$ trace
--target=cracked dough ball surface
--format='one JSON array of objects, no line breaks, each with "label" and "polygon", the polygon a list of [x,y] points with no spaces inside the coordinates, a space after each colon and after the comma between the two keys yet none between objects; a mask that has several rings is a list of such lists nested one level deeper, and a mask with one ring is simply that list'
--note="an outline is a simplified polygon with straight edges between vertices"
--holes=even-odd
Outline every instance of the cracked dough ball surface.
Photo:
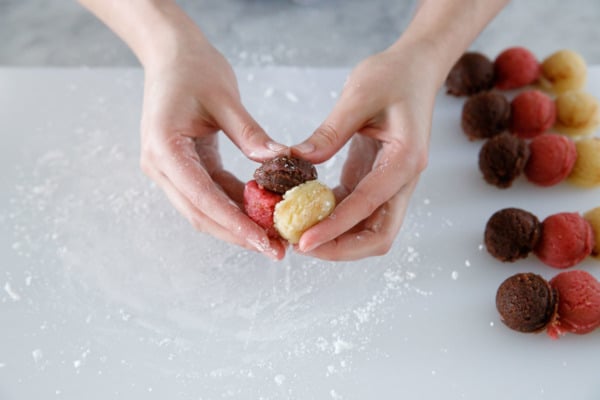
[{"label": "cracked dough ball surface", "polygon": [[297,186],[287,191],[283,196],[283,200],[276,204],[274,215],[274,224],[275,228],[283,238],[292,244],[297,244],[303,233],[311,227],[331,214],[335,206],[336,202],[332,190],[322,183],[316,180],[312,180]]}]

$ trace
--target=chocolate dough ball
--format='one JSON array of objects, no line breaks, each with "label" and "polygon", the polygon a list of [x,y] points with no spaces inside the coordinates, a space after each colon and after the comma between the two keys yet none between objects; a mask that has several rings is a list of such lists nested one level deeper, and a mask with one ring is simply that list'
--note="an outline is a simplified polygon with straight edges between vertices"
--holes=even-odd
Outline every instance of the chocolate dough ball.
[{"label": "chocolate dough ball", "polygon": [[461,124],[463,131],[467,136],[471,140],[483,139],[490,138],[508,130],[510,122],[511,110],[511,105],[507,98],[503,95],[497,92],[483,92],[470,97],[464,104],[461,117]]},{"label": "chocolate dough ball", "polygon": [[263,163],[254,173],[254,178],[259,185],[269,190],[280,194],[284,194],[288,190],[303,183],[317,178],[317,171],[313,164],[308,161],[293,157],[283,156],[279,156]]},{"label": "chocolate dough ball", "polygon": [[468,52],[463,54],[450,71],[446,81],[447,93],[456,96],[469,96],[479,92],[492,89],[495,83],[493,62],[483,54],[475,52]]},{"label": "chocolate dough ball", "polygon": [[526,141],[506,132],[485,141],[479,153],[479,168],[486,182],[499,188],[507,188],[511,186],[513,182],[523,171],[529,157],[530,151]]},{"label": "chocolate dough ball", "polygon": [[511,329],[521,332],[528,333],[541,331],[556,318],[556,314],[558,303],[558,294],[543,277],[532,273],[519,273],[508,278],[499,286],[496,296],[496,307],[501,317],[502,322]]},{"label": "chocolate dough ball", "polygon": [[494,213],[487,222],[484,235],[484,241],[488,252],[494,257],[504,262],[513,262],[519,259],[526,258],[534,249],[541,237],[542,231],[542,225],[538,218],[530,212],[516,208],[505,208]]}]

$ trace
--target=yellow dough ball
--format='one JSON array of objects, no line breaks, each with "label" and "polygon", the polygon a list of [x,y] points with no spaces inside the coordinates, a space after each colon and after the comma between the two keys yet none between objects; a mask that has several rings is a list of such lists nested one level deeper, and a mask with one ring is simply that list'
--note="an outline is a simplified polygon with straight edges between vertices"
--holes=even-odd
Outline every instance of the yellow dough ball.
[{"label": "yellow dough ball", "polygon": [[274,227],[282,237],[292,244],[297,244],[303,233],[311,227],[331,214],[336,204],[335,198],[333,192],[327,186],[316,180],[312,180],[292,188],[285,192],[283,199],[275,206],[274,217]]},{"label": "yellow dough ball", "polygon": [[596,257],[600,257],[600,207],[597,207],[591,210],[590,210],[583,215],[584,219],[589,222],[592,227],[594,234],[595,239],[594,246],[592,252],[592,256]]},{"label": "yellow dough ball", "polygon": [[574,166],[568,178],[569,182],[587,188],[598,186],[600,185],[600,137],[595,137],[582,140],[576,142],[577,158]]},{"label": "yellow dough ball", "polygon": [[581,88],[585,85],[587,72],[587,68],[586,63],[582,56],[571,50],[564,50],[555,52],[544,60],[541,65],[541,83],[543,87],[556,93],[560,93],[570,90],[576,90]]},{"label": "yellow dough ball", "polygon": [[554,128],[560,132],[572,136],[581,136],[588,135],[594,132],[600,124],[600,103],[595,97],[588,93],[581,91],[570,91],[560,94],[555,100],[557,116]]}]

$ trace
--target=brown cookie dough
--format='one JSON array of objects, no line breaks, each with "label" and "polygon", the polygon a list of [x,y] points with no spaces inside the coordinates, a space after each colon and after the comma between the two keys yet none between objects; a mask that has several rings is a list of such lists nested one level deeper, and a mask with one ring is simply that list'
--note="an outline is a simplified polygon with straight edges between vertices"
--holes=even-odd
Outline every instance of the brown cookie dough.
[{"label": "brown cookie dough", "polygon": [[446,80],[447,93],[456,96],[469,96],[479,92],[492,89],[495,83],[494,66],[492,61],[483,54],[475,52],[467,52],[457,61],[449,73]]},{"label": "brown cookie dough", "polygon": [[288,190],[303,183],[317,178],[317,171],[313,164],[308,161],[293,157],[283,156],[279,156],[263,163],[254,173],[254,178],[259,185],[269,190],[280,194],[284,194]]},{"label": "brown cookie dough", "polygon": [[509,126],[511,113],[511,105],[507,98],[503,95],[497,92],[482,92],[470,97],[464,104],[461,116],[461,126],[464,132],[470,140],[484,139],[493,137],[507,130]]},{"label": "brown cookie dough", "polygon": [[515,179],[522,173],[530,155],[530,151],[526,141],[506,132],[488,139],[481,149],[479,155],[479,168],[486,182],[499,188],[506,188],[510,187]]},{"label": "brown cookie dough", "polygon": [[484,235],[484,242],[489,253],[494,257],[505,262],[511,262],[527,257],[533,250],[540,240],[542,232],[542,225],[538,218],[530,212],[516,208],[505,208],[494,213],[487,222]]},{"label": "brown cookie dough", "polygon": [[556,318],[558,303],[558,294],[543,277],[532,273],[519,273],[508,278],[501,284],[497,291],[496,298],[496,306],[501,318],[502,322],[510,328],[517,331],[528,333],[541,331]]}]

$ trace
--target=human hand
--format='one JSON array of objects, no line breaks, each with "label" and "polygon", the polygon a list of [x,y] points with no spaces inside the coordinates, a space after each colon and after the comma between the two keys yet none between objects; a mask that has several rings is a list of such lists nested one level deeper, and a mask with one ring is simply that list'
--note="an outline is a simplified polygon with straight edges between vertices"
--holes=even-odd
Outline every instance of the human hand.
[{"label": "human hand", "polygon": [[232,68],[222,55],[202,37],[192,37],[188,35],[177,41],[176,47],[163,54],[158,62],[145,62],[145,81],[142,123],[142,135],[141,164],[143,171],[161,187],[177,210],[187,218],[197,230],[208,233],[222,240],[250,249],[256,250],[273,259],[281,259],[285,256],[286,246],[282,240],[270,239],[264,230],[248,218],[243,211],[243,183],[232,174],[224,169],[218,147],[218,133],[221,129],[249,159],[261,162],[286,150],[284,146],[274,142],[252,118],[241,103],[236,79]]},{"label": "human hand", "polygon": [[330,158],[351,139],[348,155],[343,168],[339,186],[334,189],[339,202],[332,215],[304,233],[297,247],[301,251],[322,259],[337,260],[349,260],[384,254],[389,251],[400,228],[412,193],[427,162],[432,113],[436,94],[443,79],[443,71],[437,69],[425,46],[415,46],[400,44],[361,62],[348,77],[338,101],[329,115],[317,130],[304,142],[292,148],[292,153],[316,163],[320,163]]},{"label": "human hand", "polygon": [[[420,2],[412,21],[401,39],[387,50],[364,61],[353,71],[337,104],[322,126],[305,142],[292,150],[295,154],[317,164],[333,156],[349,139],[353,141],[337,192],[341,202],[332,216],[306,232],[299,243],[299,249],[321,258],[336,259],[354,259],[387,252],[398,230],[419,174],[425,168],[434,95],[453,63],[508,0],[447,1]],[[221,129],[249,158],[259,162],[288,151],[269,138],[241,105],[235,77],[228,63],[206,40],[195,24],[173,0],[154,2],[79,0],[128,44],[146,69],[144,110],[142,121],[142,169],[158,182],[178,209],[199,229],[241,246],[254,248],[276,259],[284,257],[286,247],[280,241],[268,239],[265,232],[246,217],[240,207],[241,183],[223,168],[218,151],[216,132]]]}]

